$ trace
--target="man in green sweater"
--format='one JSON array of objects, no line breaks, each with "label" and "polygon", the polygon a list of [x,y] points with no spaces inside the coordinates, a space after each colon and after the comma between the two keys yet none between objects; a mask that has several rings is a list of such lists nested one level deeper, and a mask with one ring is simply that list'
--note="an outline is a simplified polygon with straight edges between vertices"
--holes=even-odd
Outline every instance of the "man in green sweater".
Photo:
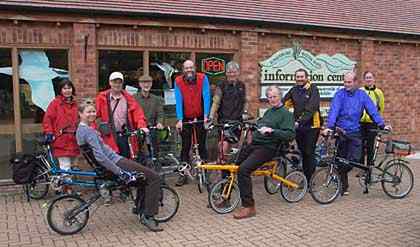
[{"label": "man in green sweater", "polygon": [[292,113],[286,110],[281,101],[282,92],[277,86],[270,86],[266,91],[266,96],[271,107],[264,114],[262,118],[257,121],[257,129],[253,134],[253,138],[252,143],[245,148],[240,154],[238,161],[240,168],[238,174],[238,182],[242,204],[242,208],[237,211],[234,215],[234,219],[240,219],[252,217],[256,215],[255,203],[253,198],[251,174],[266,162],[272,160],[276,153],[278,146],[295,138],[294,118]]}]

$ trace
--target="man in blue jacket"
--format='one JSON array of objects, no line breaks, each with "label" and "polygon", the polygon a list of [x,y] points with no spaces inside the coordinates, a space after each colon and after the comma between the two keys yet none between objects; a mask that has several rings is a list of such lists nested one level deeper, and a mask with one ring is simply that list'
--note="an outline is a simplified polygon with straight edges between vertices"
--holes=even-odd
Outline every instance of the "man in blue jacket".
[{"label": "man in blue jacket", "polygon": [[[338,156],[359,163],[362,149],[362,142],[359,122],[364,110],[368,113],[371,118],[377,125],[380,129],[390,129],[390,126],[385,126],[383,118],[380,115],[375,105],[367,94],[363,90],[359,89],[356,80],[356,76],[354,72],[349,72],[344,75],[344,88],[336,92],[330,106],[327,123],[327,129],[323,131],[326,134],[336,128],[343,130],[345,134],[342,138],[339,139],[338,150]],[[350,166],[341,164],[339,171],[342,183],[342,195],[348,195],[348,172],[353,168]]]}]

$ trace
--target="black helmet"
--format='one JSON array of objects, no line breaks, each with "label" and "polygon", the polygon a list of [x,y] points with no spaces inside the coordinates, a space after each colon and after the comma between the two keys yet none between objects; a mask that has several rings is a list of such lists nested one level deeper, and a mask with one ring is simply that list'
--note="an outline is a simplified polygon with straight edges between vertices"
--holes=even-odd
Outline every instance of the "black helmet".
[{"label": "black helmet", "polygon": [[238,143],[240,139],[241,133],[241,125],[239,124],[229,125],[231,124],[226,124],[224,127],[224,139],[228,142],[232,144]]}]

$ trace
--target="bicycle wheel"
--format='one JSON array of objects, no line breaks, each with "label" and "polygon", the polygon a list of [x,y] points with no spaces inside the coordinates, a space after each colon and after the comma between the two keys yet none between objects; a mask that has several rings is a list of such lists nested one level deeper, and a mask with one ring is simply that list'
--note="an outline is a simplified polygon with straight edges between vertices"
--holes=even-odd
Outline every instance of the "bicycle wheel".
[{"label": "bicycle wheel", "polygon": [[299,185],[298,186],[297,188],[293,188],[286,185],[282,183],[280,187],[281,196],[288,202],[297,202],[303,199],[305,194],[307,191],[308,187],[308,183],[306,178],[302,171],[293,171],[286,176],[285,179],[293,182]]},{"label": "bicycle wheel", "polygon": [[74,195],[66,195],[57,198],[53,200],[48,209],[47,214],[47,220],[48,224],[52,230],[62,235],[71,235],[77,233],[83,229],[86,225],[88,221],[89,217],[89,208],[83,209],[81,208],[87,203],[78,196]]},{"label": "bicycle wheel", "polygon": [[[280,191],[281,183],[281,182],[274,179],[270,176],[265,176],[264,179],[264,187],[267,193],[271,195],[275,194]],[[279,160],[278,163],[277,168],[276,175],[283,177],[287,176],[286,175],[286,165],[284,160]]]},{"label": "bicycle wheel", "polygon": [[340,192],[341,188],[341,182],[340,177],[336,169],[332,169],[329,167],[321,167],[314,172],[310,181],[310,185],[311,195],[313,199],[317,202],[321,204],[328,204],[333,202],[338,196]]},{"label": "bicycle wheel", "polygon": [[223,179],[216,183],[212,188],[208,196],[208,200],[211,207],[214,211],[220,214],[224,214],[232,212],[238,205],[240,201],[240,197],[239,188],[237,184],[233,183],[230,194],[226,200],[223,196],[224,190],[227,190],[230,182],[229,179]]},{"label": "bicycle wheel", "polygon": [[37,165],[35,169],[34,174],[35,174],[31,183],[27,186],[29,197],[36,200],[43,199],[48,194],[50,181],[49,180],[48,170],[45,168],[41,166]]},{"label": "bicycle wheel", "polygon": [[411,170],[407,165],[402,162],[396,161],[385,168],[383,175],[383,178],[381,182],[382,187],[385,193],[390,197],[394,199],[399,199],[403,198],[408,195],[411,191],[413,187],[414,183],[414,178],[413,174]]},{"label": "bicycle wheel", "polygon": [[169,187],[166,185],[161,185],[160,192],[159,205],[159,209],[158,214],[154,216],[157,222],[161,223],[162,222],[166,222],[173,218],[176,214],[179,208],[180,202],[179,196],[177,192],[173,189]]}]

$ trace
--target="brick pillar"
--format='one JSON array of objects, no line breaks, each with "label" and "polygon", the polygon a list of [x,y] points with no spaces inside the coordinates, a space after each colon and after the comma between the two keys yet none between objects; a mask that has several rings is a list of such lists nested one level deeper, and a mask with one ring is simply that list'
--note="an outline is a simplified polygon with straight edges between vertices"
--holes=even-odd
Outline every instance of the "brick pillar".
[{"label": "brick pillar", "polygon": [[78,97],[80,99],[84,97],[95,97],[97,93],[98,79],[98,73],[96,49],[96,32],[94,24],[89,24],[73,23],[73,29],[74,37],[72,51],[72,79],[75,85]]},{"label": "brick pillar", "polygon": [[258,112],[259,99],[260,91],[259,68],[257,59],[258,49],[258,33],[254,32],[241,32],[240,62],[241,70],[241,80],[245,83],[247,90],[247,99],[249,106],[249,113],[253,115],[253,116],[257,116]]},{"label": "brick pillar", "polygon": [[359,71],[357,71],[357,75],[359,78],[361,82],[363,80],[362,76],[364,72],[368,70],[372,70],[375,65],[374,62],[375,55],[374,54],[374,41],[368,40],[363,40],[361,41],[360,50],[360,58]]}]

